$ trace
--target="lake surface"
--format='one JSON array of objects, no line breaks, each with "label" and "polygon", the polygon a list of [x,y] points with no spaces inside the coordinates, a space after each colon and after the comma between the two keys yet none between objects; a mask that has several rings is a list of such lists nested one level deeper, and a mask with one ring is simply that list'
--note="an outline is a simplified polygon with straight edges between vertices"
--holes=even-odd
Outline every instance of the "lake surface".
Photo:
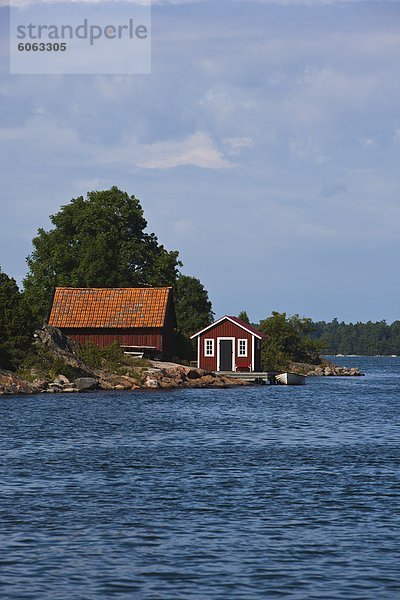
[{"label": "lake surface", "polygon": [[80,598],[215,599],[291,598],[296,599],[374,599],[400,598],[400,358],[335,358],[336,363],[359,367],[368,374],[363,378],[310,378],[304,388],[268,386],[228,390],[193,390],[0,397],[0,598],[76,599]]}]

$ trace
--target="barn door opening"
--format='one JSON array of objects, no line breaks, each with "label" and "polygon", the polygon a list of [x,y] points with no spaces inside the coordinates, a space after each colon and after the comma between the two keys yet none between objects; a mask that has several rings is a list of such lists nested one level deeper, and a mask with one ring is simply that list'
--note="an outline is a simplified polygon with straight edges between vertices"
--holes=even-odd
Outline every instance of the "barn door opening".
[{"label": "barn door opening", "polygon": [[219,371],[233,371],[233,340],[219,340]]}]

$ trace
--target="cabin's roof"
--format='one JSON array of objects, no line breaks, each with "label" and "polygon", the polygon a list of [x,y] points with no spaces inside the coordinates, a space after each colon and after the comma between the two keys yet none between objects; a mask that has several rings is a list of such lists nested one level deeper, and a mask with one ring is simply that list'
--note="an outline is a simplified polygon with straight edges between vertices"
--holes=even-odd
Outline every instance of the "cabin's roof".
[{"label": "cabin's roof", "polygon": [[172,288],[61,288],[56,288],[49,320],[49,325],[60,328],[160,328],[164,326],[168,304]]},{"label": "cabin's roof", "polygon": [[262,332],[258,330],[251,325],[246,323],[237,317],[233,316],[229,316],[228,318],[244,329],[246,329],[251,333],[258,337],[263,338],[261,339],[266,339],[267,336]]},{"label": "cabin's roof", "polygon": [[241,328],[259,339],[266,339],[266,335],[252,326],[246,323],[240,319],[234,316],[225,315],[219,319],[203,329],[192,335],[191,338],[192,339],[200,335],[210,329],[216,326],[225,320],[228,320],[239,326]]}]

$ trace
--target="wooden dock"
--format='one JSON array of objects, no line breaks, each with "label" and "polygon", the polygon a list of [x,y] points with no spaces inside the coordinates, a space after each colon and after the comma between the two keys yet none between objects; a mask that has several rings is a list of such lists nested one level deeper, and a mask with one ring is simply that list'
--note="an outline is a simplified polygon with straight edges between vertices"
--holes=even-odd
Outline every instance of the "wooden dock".
[{"label": "wooden dock", "polygon": [[263,385],[268,384],[274,385],[277,383],[275,377],[278,373],[277,371],[259,372],[237,372],[223,371],[219,371],[214,374],[245,380],[246,381],[251,381],[257,384]]}]

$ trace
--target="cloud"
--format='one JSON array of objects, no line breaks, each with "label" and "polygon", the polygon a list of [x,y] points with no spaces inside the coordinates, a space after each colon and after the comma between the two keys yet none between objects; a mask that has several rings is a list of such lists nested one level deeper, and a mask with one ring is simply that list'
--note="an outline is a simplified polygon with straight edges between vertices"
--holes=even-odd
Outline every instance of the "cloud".
[{"label": "cloud", "polygon": [[330,67],[319,68],[307,66],[297,79],[292,95],[288,97],[287,106],[295,118],[306,124],[312,122],[325,121],[327,117],[331,118],[340,114],[367,110],[374,98],[381,93],[381,86],[382,82],[378,73],[363,70],[357,74],[338,67],[334,68]]},{"label": "cloud", "polygon": [[240,111],[251,111],[257,106],[251,95],[238,88],[224,84],[218,83],[207,90],[203,97],[199,102],[200,106],[208,111],[218,120],[225,121],[233,116]]},{"label": "cloud", "polygon": [[[399,41],[395,26],[395,5],[384,2],[301,0],[237,0],[153,1],[153,74],[148,77],[115,76],[89,77],[4,77],[0,85],[3,200],[0,204],[1,217],[9,231],[34,230],[66,199],[94,188],[104,189],[114,184],[141,197],[149,223],[168,248],[178,247],[189,271],[215,286],[209,289],[217,310],[227,311],[245,279],[255,314],[265,310],[265,296],[277,310],[291,298],[293,312],[310,313],[314,301],[325,309],[352,312],[358,317],[359,306],[352,306],[348,296],[358,287],[368,299],[368,276],[360,286],[350,283],[354,273],[367,273],[372,255],[380,258],[379,274],[387,273],[385,296],[395,298],[396,258],[399,254],[400,222],[398,154],[400,139],[398,67]],[[20,273],[28,247],[19,241],[10,253],[9,238],[0,242],[0,250],[11,272]],[[272,295],[268,279],[258,277],[265,266],[265,256],[280,256]],[[329,295],[334,287],[346,289],[343,306]],[[226,277],[226,285],[221,286],[221,274],[231,267],[242,277]],[[307,277],[319,284],[316,292],[301,284]],[[158,10],[157,6],[187,5],[182,10]],[[361,143],[373,138],[377,141],[364,147]],[[349,286],[338,285],[348,275]],[[204,231],[211,241],[205,249]],[[339,10],[317,8],[330,4]],[[355,268],[343,269],[349,259]],[[242,227],[251,218],[251,228]]]},{"label": "cloud", "polygon": [[201,105],[211,110],[217,118],[226,119],[234,112],[235,103],[233,96],[225,91],[222,86],[218,85],[216,88],[210,89],[207,91],[204,97],[200,102]]},{"label": "cloud", "polygon": [[79,163],[84,163],[88,165],[119,166],[131,168],[156,169],[169,169],[186,165],[207,169],[229,168],[233,166],[216,147],[210,135],[203,131],[198,131],[181,140],[173,140],[158,141],[151,143],[140,143],[133,134],[126,135],[116,143],[101,145],[89,142],[81,139],[78,132],[66,126],[62,125],[54,118],[40,114],[33,117],[20,127],[0,129],[0,140],[9,144],[14,143],[19,148],[24,148],[25,153],[29,147],[34,156],[46,157],[49,164],[62,158],[70,163],[74,161],[74,156],[80,156]]},{"label": "cloud", "polygon": [[27,121],[24,125],[17,127],[6,127],[0,128],[0,140],[11,144],[12,142],[25,153],[29,147],[35,157],[35,147],[41,152],[50,152],[51,145],[51,154],[55,154],[77,147],[80,143],[78,134],[70,128],[60,125],[56,119],[43,115],[36,115]]},{"label": "cloud", "polygon": [[293,156],[299,160],[308,161],[317,164],[325,163],[328,158],[325,153],[320,147],[320,146],[310,139],[305,140],[293,140],[289,142],[289,147],[291,152]]},{"label": "cloud", "polygon": [[371,137],[367,137],[360,140],[361,145],[367,148],[369,147],[373,147],[375,144],[375,139]]},{"label": "cloud", "polygon": [[[31,4],[67,4],[87,4],[85,3],[94,4],[109,3],[110,0],[0,0],[0,6],[6,6],[11,5],[11,7],[22,7],[27,6]],[[141,6],[149,6],[152,4],[161,3],[163,2],[157,2],[157,0],[112,0],[110,2],[121,3],[128,3]]]},{"label": "cloud", "polygon": [[137,160],[137,166],[144,168],[159,169],[167,169],[187,165],[195,166],[207,169],[224,168],[232,166],[215,147],[211,138],[206,132],[199,131],[182,141],[173,141],[161,142],[142,146],[141,150],[144,157]]},{"label": "cloud", "polygon": [[235,155],[240,154],[243,149],[253,147],[254,143],[252,139],[248,137],[234,137],[230,138],[226,138],[222,140],[224,145],[227,147],[227,152],[231,155]]}]

